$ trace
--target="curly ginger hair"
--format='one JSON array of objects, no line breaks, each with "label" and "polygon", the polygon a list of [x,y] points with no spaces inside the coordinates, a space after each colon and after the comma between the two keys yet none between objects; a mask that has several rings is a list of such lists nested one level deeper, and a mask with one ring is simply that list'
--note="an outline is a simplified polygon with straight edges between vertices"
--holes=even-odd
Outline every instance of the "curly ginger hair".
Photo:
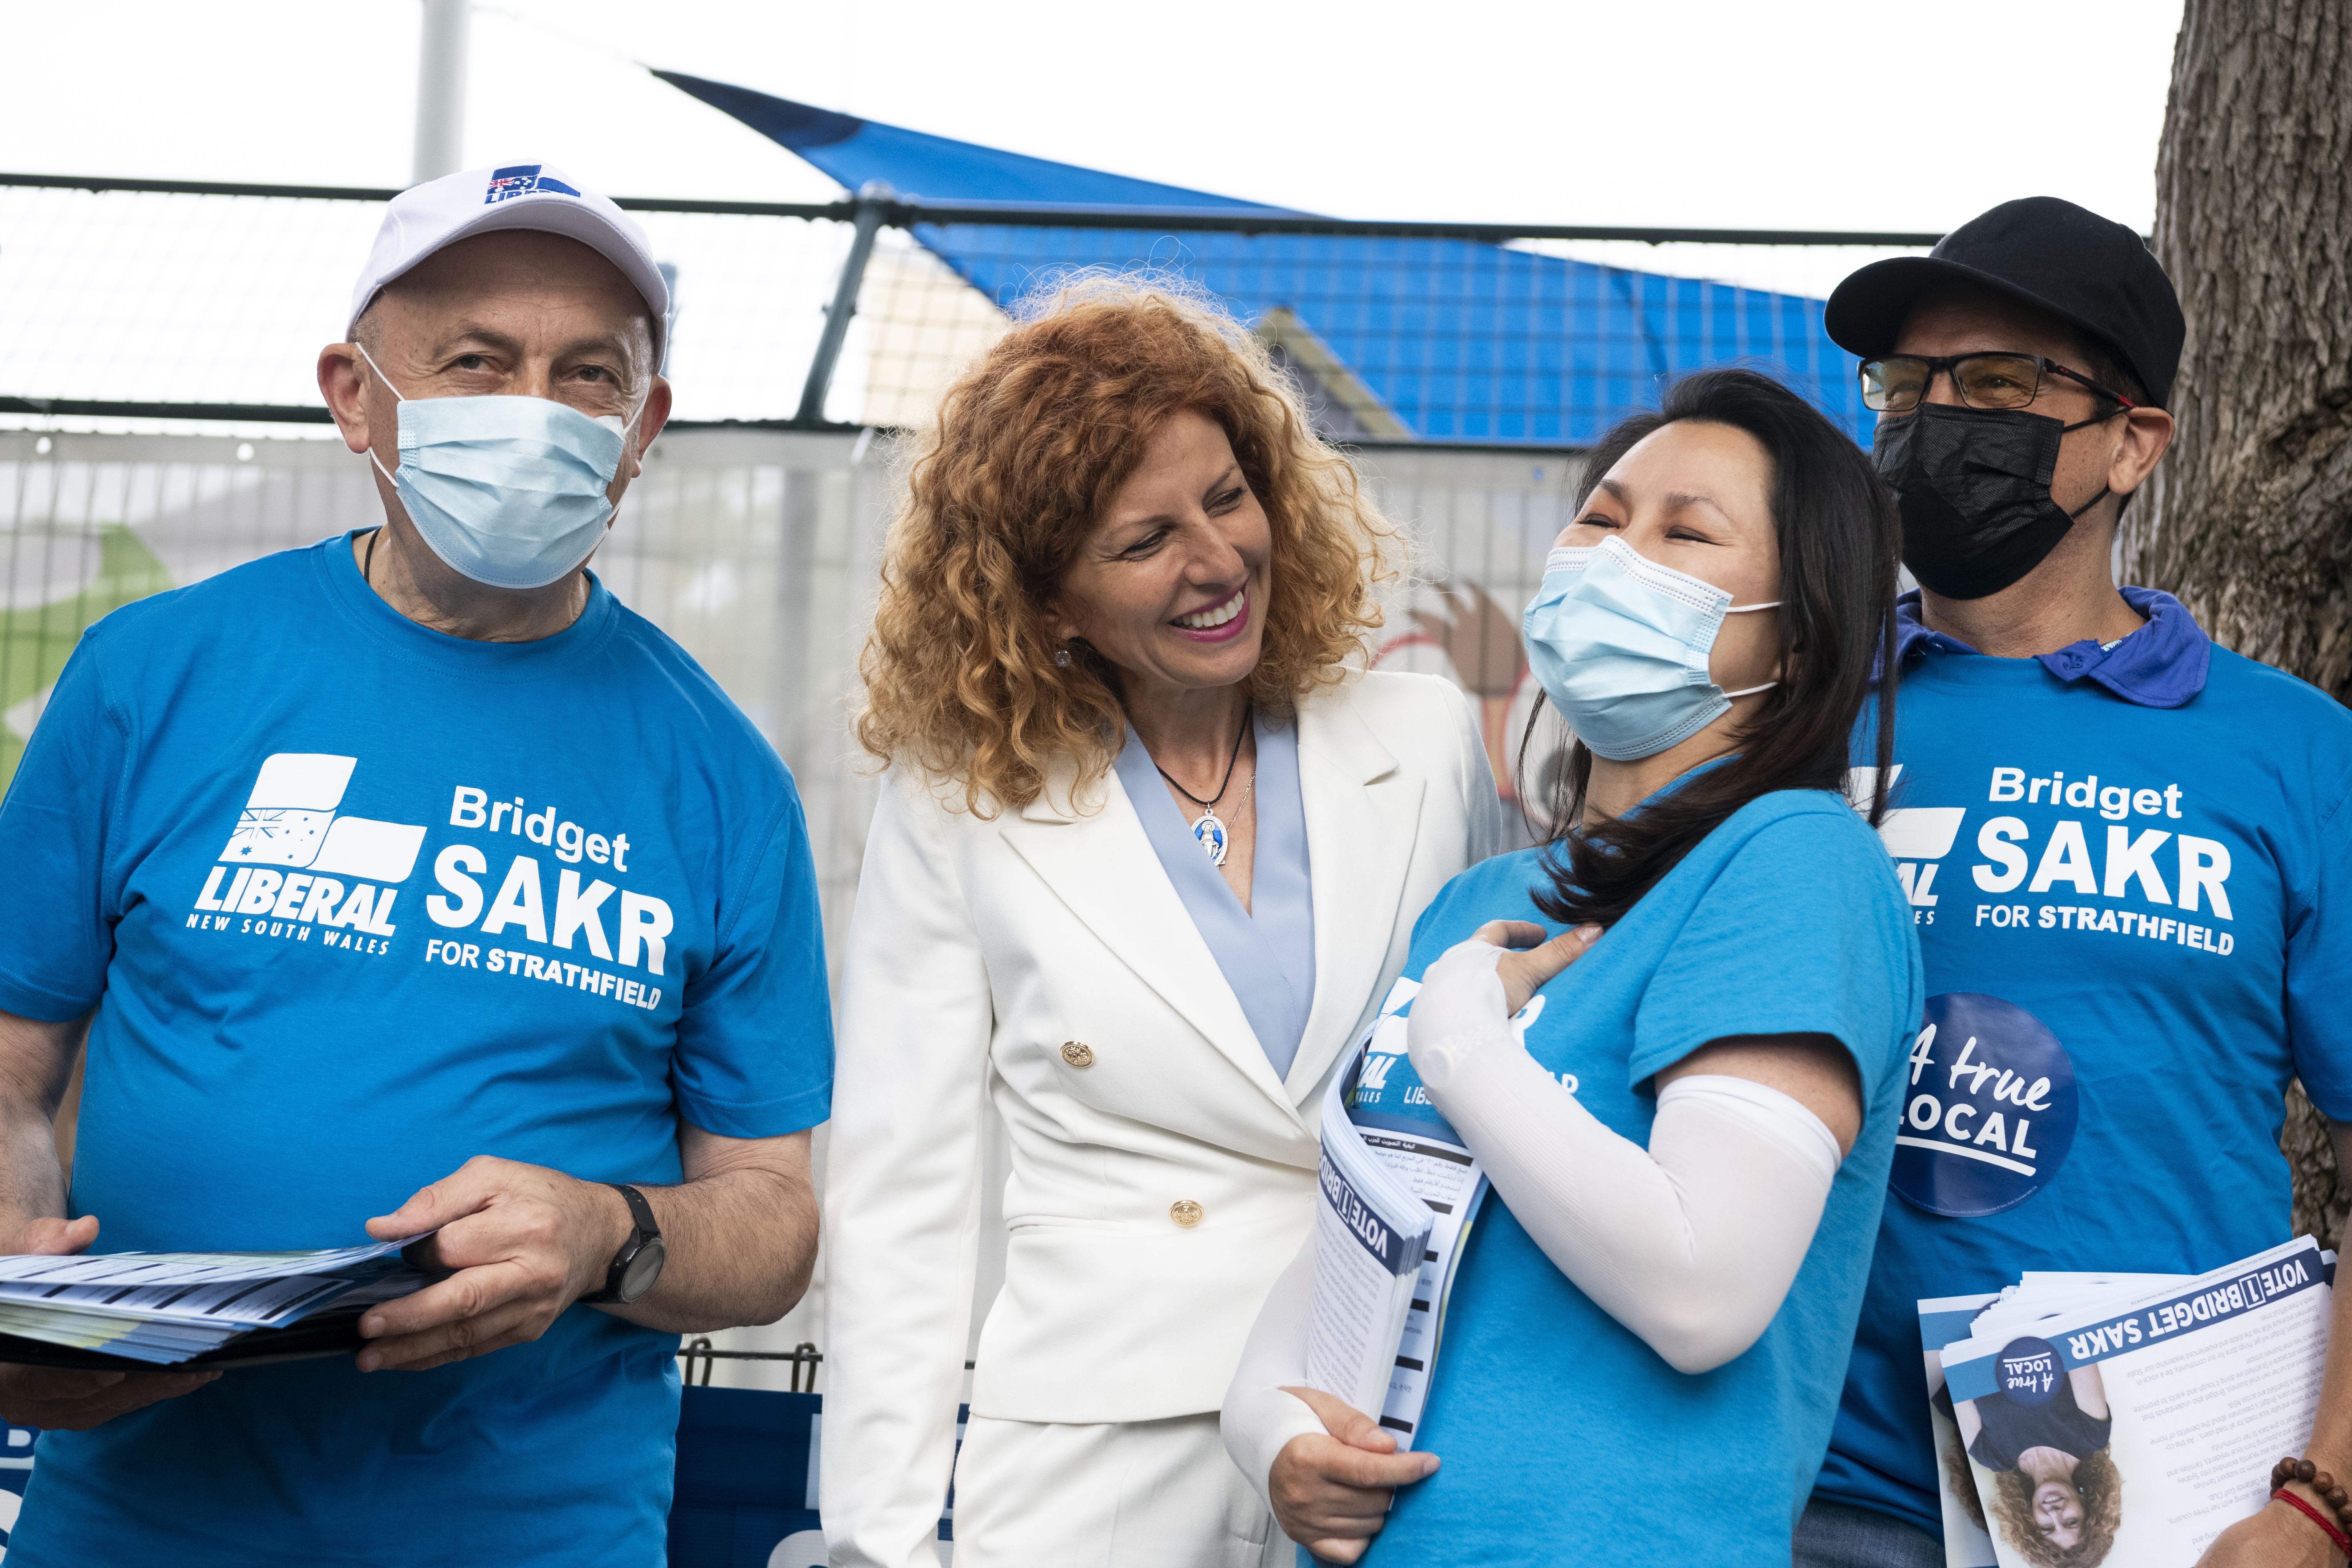
[{"label": "curly ginger hair", "polygon": [[1248,681],[1258,711],[1281,716],[1311,689],[1338,680],[1382,617],[1372,590],[1401,565],[1404,546],[1342,457],[1314,434],[1294,386],[1248,330],[1181,287],[1129,277],[1095,277],[1066,287],[1003,338],[950,388],[911,464],[905,500],[887,536],[874,626],[860,661],[866,701],[855,722],[859,743],[876,758],[961,784],[965,807],[983,818],[1036,798],[1057,763],[1075,762],[1079,787],[1105,773],[1126,732],[1115,668],[1081,643],[1062,666],[1049,607],[1068,567],[1167,418],[1189,408],[1218,424],[1269,521],[1274,548],[1260,659]]},{"label": "curly ginger hair", "polygon": [[2100,1449],[2078,1459],[2072,1482],[2083,1507],[2084,1519],[2076,1545],[2063,1548],[2041,1532],[2032,1507],[2036,1485],[2032,1478],[2012,1468],[1993,1474],[1995,1494],[1990,1510],[2010,1546],[2037,1568],[2090,1568],[2105,1561],[2121,1523],[2123,1480],[2106,1450]]}]

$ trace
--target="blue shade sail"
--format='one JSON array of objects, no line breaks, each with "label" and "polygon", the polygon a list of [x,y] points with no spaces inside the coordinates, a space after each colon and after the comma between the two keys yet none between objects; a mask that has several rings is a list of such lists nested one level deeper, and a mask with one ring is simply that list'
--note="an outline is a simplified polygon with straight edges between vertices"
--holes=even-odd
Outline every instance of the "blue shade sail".
[{"label": "blue shade sail", "polygon": [[[1045,228],[1006,225],[916,225],[916,240],[1002,309],[1077,268],[1156,268],[1198,284],[1261,331],[1308,384],[1328,434],[1449,441],[1585,446],[1624,415],[1655,405],[1664,383],[1705,365],[1743,364],[1782,379],[1866,447],[1874,417],[1862,406],[1853,360],[1824,335],[1822,300],[1578,261],[1468,240],[1165,231],[1147,226],[1129,228]],[[902,195],[937,202],[1018,202],[1279,211],[1228,197],[1038,159],[875,122],[676,73],[655,73],[781,143],[852,191],[880,179]]]}]

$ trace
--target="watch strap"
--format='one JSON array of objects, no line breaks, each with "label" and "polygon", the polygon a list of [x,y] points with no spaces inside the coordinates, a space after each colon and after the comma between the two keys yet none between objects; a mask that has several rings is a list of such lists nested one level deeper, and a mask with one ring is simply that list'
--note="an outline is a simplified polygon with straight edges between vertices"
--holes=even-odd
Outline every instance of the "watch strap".
[{"label": "watch strap", "polygon": [[648,1243],[660,1240],[659,1227],[649,1204],[636,1188],[625,1184],[604,1184],[619,1194],[629,1207],[633,1222],[632,1233],[614,1257],[602,1289],[578,1299],[585,1304],[614,1304],[624,1301],[622,1293],[628,1266]]},{"label": "watch strap", "polygon": [[658,1225],[648,1202],[635,1187],[622,1184],[607,1184],[621,1194],[630,1208],[635,1223],[635,1231],[629,1247],[625,1247],[620,1258],[625,1260],[630,1250],[660,1235]]}]

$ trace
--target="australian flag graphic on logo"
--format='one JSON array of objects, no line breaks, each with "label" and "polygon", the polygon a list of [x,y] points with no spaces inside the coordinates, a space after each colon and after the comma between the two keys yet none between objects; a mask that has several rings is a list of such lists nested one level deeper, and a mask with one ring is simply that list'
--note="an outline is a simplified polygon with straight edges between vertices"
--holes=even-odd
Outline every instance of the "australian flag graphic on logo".
[{"label": "australian flag graphic on logo", "polygon": [[487,188],[485,205],[530,194],[548,194],[579,196],[581,192],[558,180],[541,175],[542,165],[519,165],[494,169]]}]

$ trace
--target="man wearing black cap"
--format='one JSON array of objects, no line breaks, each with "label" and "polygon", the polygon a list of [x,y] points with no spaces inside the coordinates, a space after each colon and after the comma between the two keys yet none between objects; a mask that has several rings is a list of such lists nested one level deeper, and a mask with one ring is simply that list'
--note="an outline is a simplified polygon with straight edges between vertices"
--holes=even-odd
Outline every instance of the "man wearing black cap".
[{"label": "man wearing black cap", "polygon": [[[2170,282],[2136,234],[2066,202],[2042,196],[2003,204],[1946,237],[1930,256],[1880,261],[1845,279],[1827,305],[1828,333],[1859,357],[1866,404],[1879,411],[1875,460],[1900,497],[1906,562],[1921,586],[1899,605],[1900,717],[1885,841],[1913,906],[1929,990],[1866,1305],[1829,1456],[1795,1542],[1800,1568],[1946,1563],[1937,1460],[1922,1378],[1919,1300],[1998,1290],[2026,1270],[2196,1274],[2288,1239],[2290,1180],[2277,1141],[2292,1078],[2340,1128],[2352,1114],[2352,715],[2308,685],[2215,647],[2171,595],[2116,584],[2110,562],[2120,511],[2164,456],[2184,321]],[[2207,1563],[2327,1563],[2328,1538],[2276,1501],[2217,1541]],[[2036,1562],[2097,1563],[2114,1529],[2079,1509],[2034,1525],[2045,1539],[2015,1547]],[[2308,1457],[2339,1476],[2352,1470],[2352,1398],[2324,1409]],[[2247,1485],[2267,1488],[2268,1451],[2248,1459]],[[2352,1348],[2352,1311],[2334,1342]]]}]

